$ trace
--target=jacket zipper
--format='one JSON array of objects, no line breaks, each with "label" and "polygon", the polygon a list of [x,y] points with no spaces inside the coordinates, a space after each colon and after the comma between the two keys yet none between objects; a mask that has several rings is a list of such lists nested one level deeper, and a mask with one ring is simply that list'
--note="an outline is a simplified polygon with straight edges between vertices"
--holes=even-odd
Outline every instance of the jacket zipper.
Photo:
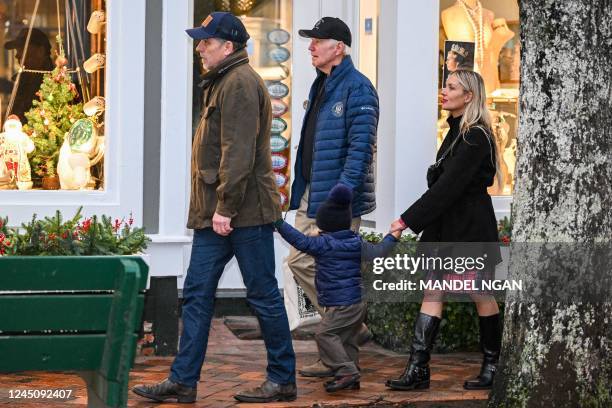
[{"label": "jacket zipper", "polygon": [[[311,193],[312,184],[313,166],[314,162],[315,146],[315,139],[314,141],[313,139],[312,156],[311,163],[309,187],[308,191],[309,193],[307,211],[307,216],[308,214],[308,210],[310,209]],[[315,129],[315,138],[316,140],[316,127]],[[317,115],[317,120],[318,118],[318,113]]]},{"label": "jacket zipper", "polygon": [[[307,215],[308,217],[308,212],[310,208],[311,194],[312,180],[314,160],[316,137],[317,132],[316,131],[316,124],[315,126],[315,130],[313,139],[312,150],[310,176],[309,189],[309,193],[307,209]],[[322,102],[321,100],[321,104],[317,107],[318,109],[316,113],[315,124],[318,119],[318,116],[320,112]],[[323,87],[323,91],[325,92],[325,85],[326,87],[325,81],[328,79],[326,78],[321,86]],[[323,95],[324,94],[320,95],[322,97]]]}]

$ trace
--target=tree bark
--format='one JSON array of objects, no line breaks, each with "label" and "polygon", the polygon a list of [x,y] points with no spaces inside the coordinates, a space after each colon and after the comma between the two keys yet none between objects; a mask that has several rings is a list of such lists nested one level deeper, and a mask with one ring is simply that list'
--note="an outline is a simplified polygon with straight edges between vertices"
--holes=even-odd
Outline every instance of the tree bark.
[{"label": "tree bark", "polygon": [[[580,243],[586,245],[612,241],[612,2],[608,0],[520,0],[521,40],[522,45],[520,111],[515,190],[513,204],[513,243]],[[501,360],[489,403],[489,407],[612,407],[612,300],[609,287],[610,265],[604,262],[603,267],[590,267],[581,279],[585,283],[607,291],[606,301],[567,302],[534,301],[524,302],[516,293],[507,299]],[[537,281],[548,289],[562,289],[563,281],[550,279],[546,266],[526,262],[512,255],[510,262],[511,277],[525,279],[527,285]],[[566,271],[564,276],[569,281],[576,278]]]}]

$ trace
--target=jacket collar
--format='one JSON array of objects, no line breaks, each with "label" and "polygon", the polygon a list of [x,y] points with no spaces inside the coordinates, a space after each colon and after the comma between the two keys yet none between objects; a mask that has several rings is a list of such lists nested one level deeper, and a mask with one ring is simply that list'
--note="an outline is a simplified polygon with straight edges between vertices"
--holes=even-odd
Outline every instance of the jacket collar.
[{"label": "jacket collar", "polygon": [[351,230],[340,230],[342,231],[330,232],[323,233],[337,239],[343,239],[350,238],[356,236],[355,232]]},{"label": "jacket collar", "polygon": [[[326,90],[335,87],[337,83],[341,82],[348,73],[354,69],[354,66],[351,57],[348,55],[343,58],[342,62],[338,65],[333,67],[325,83]],[[318,69],[317,70],[317,80],[327,75]]]},{"label": "jacket collar", "polygon": [[217,66],[200,77],[201,81],[198,86],[202,87],[206,87],[212,82],[234,68],[249,62],[248,55],[246,49],[242,49],[231,54]]},{"label": "jacket collar", "polygon": [[458,127],[461,121],[462,117],[462,115],[457,117],[456,118],[451,115],[449,115],[447,119],[447,122],[451,128]]}]

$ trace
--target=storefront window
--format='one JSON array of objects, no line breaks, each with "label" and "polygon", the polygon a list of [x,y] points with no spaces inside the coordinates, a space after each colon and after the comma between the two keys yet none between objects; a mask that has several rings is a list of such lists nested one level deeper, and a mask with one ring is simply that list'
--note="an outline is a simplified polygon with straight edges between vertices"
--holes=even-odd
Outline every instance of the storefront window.
[{"label": "storefront window", "polygon": [[[380,0],[359,0],[359,31],[358,35],[359,47],[359,57],[358,66],[360,71],[371,81],[375,88],[378,88],[378,35],[379,33],[378,24],[380,5]],[[377,154],[375,149],[372,165],[375,180],[377,176]]]},{"label": "storefront window", "polygon": [[[291,143],[291,95],[292,25],[292,0],[219,0],[212,2],[196,2],[194,25],[199,25],[212,11],[225,11],[233,13],[241,18],[250,36],[247,46],[250,64],[265,81],[271,98],[272,112],[271,138],[272,164],[283,210],[288,209],[291,161],[290,149]],[[198,55],[194,53],[194,73],[196,73],[194,87],[194,125],[197,126],[201,109],[201,91],[197,85],[199,76],[205,73]]]},{"label": "storefront window", "polygon": [[104,0],[0,0],[0,20],[3,28],[0,32],[0,121],[3,129],[0,135],[0,189],[94,190],[104,188],[104,82],[106,5]]},{"label": "storefront window", "polygon": [[368,77],[374,86],[377,87],[377,82],[378,44],[378,27],[379,5],[380,0],[359,0],[359,7],[360,22],[359,35],[359,70]]},{"label": "storefront window", "polygon": [[[493,130],[500,159],[500,166],[503,182],[501,186],[496,182],[489,190],[490,195],[511,195],[513,190],[517,131],[518,125],[518,110],[520,43],[518,7],[515,0],[441,0],[440,81],[440,88],[442,88],[449,73],[456,69],[473,69],[483,76],[487,94],[487,100],[493,123]],[[448,114],[440,109],[438,128],[438,147],[449,129],[446,120]]]}]

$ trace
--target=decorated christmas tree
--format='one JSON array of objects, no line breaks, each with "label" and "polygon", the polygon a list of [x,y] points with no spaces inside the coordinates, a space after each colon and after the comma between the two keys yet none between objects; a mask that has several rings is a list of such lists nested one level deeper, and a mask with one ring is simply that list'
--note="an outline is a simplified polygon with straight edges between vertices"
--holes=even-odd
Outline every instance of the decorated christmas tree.
[{"label": "decorated christmas tree", "polygon": [[38,179],[55,176],[59,152],[65,135],[70,129],[73,123],[79,119],[85,117],[81,103],[77,102],[78,94],[76,86],[71,80],[67,67],[67,59],[61,54],[55,61],[56,67],[51,73],[45,74],[40,90],[37,92],[38,100],[34,100],[32,109],[25,113],[27,123],[23,129],[32,139],[35,145],[35,150],[29,155],[33,179]]}]

